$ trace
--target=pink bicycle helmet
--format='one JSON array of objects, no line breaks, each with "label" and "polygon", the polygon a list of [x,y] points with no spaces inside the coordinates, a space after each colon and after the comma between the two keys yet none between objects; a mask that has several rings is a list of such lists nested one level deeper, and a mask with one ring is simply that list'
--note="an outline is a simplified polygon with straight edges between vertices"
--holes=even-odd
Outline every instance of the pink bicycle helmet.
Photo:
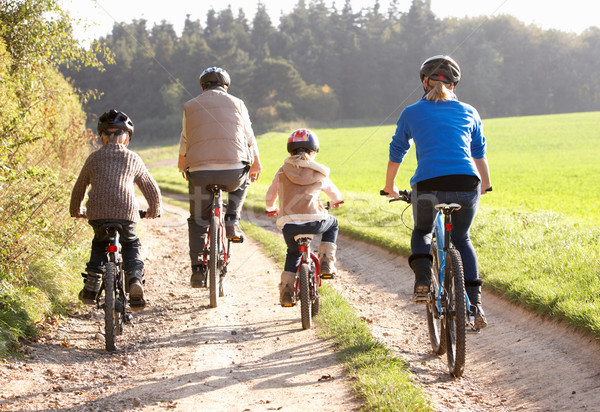
[{"label": "pink bicycle helmet", "polygon": [[287,149],[289,153],[293,153],[300,149],[305,149],[305,151],[312,151],[319,152],[319,143],[317,135],[309,129],[298,129],[291,133],[288,138],[287,145]]}]

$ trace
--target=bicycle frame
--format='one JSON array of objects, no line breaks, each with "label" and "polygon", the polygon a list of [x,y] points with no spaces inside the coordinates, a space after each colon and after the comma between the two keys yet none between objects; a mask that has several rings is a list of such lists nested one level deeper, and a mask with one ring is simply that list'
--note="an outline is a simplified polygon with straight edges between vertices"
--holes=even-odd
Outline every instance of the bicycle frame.
[{"label": "bicycle frame", "polygon": [[[439,209],[434,221],[434,239],[436,243],[438,257],[440,278],[438,287],[439,289],[436,294],[436,306],[438,311],[443,317],[444,311],[441,305],[441,300],[440,298],[444,292],[444,281],[446,273],[446,263],[448,250],[451,246],[450,232],[452,228],[450,213],[444,213]],[[469,309],[468,313],[469,325],[472,329],[473,323],[472,316]],[[470,308],[471,304],[467,295],[465,292],[466,307]]]},{"label": "bicycle frame", "polygon": [[[226,247],[225,242],[224,211],[224,205],[222,199],[222,190],[215,186],[213,191],[212,210],[212,214],[219,219],[220,236],[218,240],[219,248],[223,253],[223,270],[227,266],[230,249],[230,242],[229,240]],[[209,229],[205,244],[203,256],[203,262],[205,266],[208,262],[208,255],[207,251],[209,250],[211,232],[209,225]]]},{"label": "bicycle frame", "polygon": [[302,238],[298,240],[299,246],[299,251],[302,252],[300,265],[306,263],[310,264],[310,258],[315,266],[315,276],[318,280],[317,288],[321,286],[320,262],[317,256],[310,247],[310,238],[306,244],[301,240],[306,238]]},{"label": "bicycle frame", "polygon": [[[452,227],[449,213],[445,215],[439,210],[434,221],[434,237],[437,247],[440,277],[439,286],[439,290],[436,292],[438,297],[442,295],[445,276],[447,252],[451,245],[450,234]],[[443,313],[440,299],[436,299],[436,305],[439,313]],[[468,297],[465,292],[466,305],[468,309],[470,306],[470,302]]]},{"label": "bicycle frame", "polygon": [[296,279],[295,292],[292,299],[296,301],[300,300],[302,324],[303,329],[310,329],[312,326],[312,317],[318,313],[320,304],[318,289],[321,285],[320,267],[318,257],[311,250],[310,245],[313,235],[301,234],[295,237],[301,256],[301,260],[297,270]]},{"label": "bicycle frame", "polygon": [[208,270],[208,283],[210,294],[210,306],[214,308],[218,306],[219,297],[225,296],[223,284],[230,256],[230,248],[232,240],[227,238],[225,234],[225,225],[224,220],[225,216],[224,205],[222,197],[222,187],[218,185],[210,185],[206,188],[212,193],[212,199],[210,223],[203,253],[203,262]]}]

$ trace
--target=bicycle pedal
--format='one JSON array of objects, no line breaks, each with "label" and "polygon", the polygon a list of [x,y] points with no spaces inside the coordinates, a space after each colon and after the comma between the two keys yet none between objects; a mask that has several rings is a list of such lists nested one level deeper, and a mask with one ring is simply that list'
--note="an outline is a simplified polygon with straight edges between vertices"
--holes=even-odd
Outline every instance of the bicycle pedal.
[{"label": "bicycle pedal", "polygon": [[475,329],[471,327],[469,328],[467,328],[466,331],[468,334],[480,334],[481,332],[481,330],[479,329]]},{"label": "bicycle pedal", "polygon": [[419,294],[414,294],[413,298],[413,302],[416,304],[420,305],[424,305],[428,303],[429,301],[429,297],[426,293],[425,295]]},{"label": "bicycle pedal", "polygon": [[230,239],[232,243],[243,243],[244,239],[245,238],[232,238]]},{"label": "bicycle pedal", "polygon": [[334,274],[322,274],[320,275],[322,279],[334,279]]},{"label": "bicycle pedal", "polygon": [[281,304],[282,307],[292,307],[295,305],[292,303],[284,303],[286,304]]}]

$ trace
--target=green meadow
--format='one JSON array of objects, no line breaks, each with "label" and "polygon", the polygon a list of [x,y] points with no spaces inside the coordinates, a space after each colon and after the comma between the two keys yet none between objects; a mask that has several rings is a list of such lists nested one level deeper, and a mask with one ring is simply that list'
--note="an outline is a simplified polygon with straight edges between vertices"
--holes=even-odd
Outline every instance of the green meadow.
[{"label": "green meadow", "polygon": [[[600,337],[600,211],[597,207],[600,199],[600,186],[596,181],[600,173],[598,157],[600,112],[492,119],[484,120],[484,130],[488,143],[488,155],[494,191],[482,197],[479,213],[472,231],[472,238],[479,255],[481,275],[485,280],[487,290],[494,290],[531,309],[569,322]],[[319,136],[321,148],[316,160],[331,168],[331,178],[343,193],[345,205],[335,213],[344,234],[376,244],[398,253],[410,255],[410,231],[401,221],[412,227],[412,213],[401,202],[389,203],[377,194],[384,184],[388,147],[396,126],[386,125],[378,127],[327,128],[313,129]],[[264,195],[274,174],[286,156],[286,139],[290,132],[268,133],[259,137],[263,173],[259,181],[251,186],[246,205],[259,211],[264,210]],[[164,190],[186,193],[185,183],[174,167],[152,168],[152,173]],[[402,165],[396,183],[401,189],[407,188],[416,164],[413,148]],[[177,157],[177,146],[171,146],[160,149],[146,149],[140,153],[147,163],[153,161],[159,152],[161,157]]]}]

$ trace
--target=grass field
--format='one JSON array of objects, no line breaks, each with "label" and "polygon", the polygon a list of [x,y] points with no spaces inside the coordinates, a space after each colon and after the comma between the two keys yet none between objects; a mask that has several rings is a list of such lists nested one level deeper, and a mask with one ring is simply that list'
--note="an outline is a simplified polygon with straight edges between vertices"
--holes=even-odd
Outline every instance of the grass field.
[{"label": "grass field", "polygon": [[[600,198],[600,185],[595,181],[600,173],[600,163],[595,158],[600,142],[597,126],[600,122],[600,112],[566,114],[484,120],[484,129],[488,142],[488,155],[494,191],[483,197],[471,235],[479,255],[482,276],[490,287],[533,309],[570,322],[600,336],[600,210],[596,207]],[[380,245],[408,256],[410,232],[401,222],[400,215],[404,206],[398,203],[390,204],[378,194],[384,183],[389,142],[395,126],[315,129],[322,145],[317,160],[331,168],[331,177],[343,193],[346,204],[336,213],[343,233]],[[251,187],[246,206],[264,210],[264,195],[272,177],[285,158],[287,133],[268,133],[259,138],[264,175]],[[151,172],[165,189],[186,193],[184,182],[174,168],[156,168]],[[405,189],[416,166],[413,148],[400,169],[396,185]],[[177,154],[177,148],[173,146],[158,151],[164,159],[171,152],[173,159]],[[157,151],[149,148],[141,153],[145,161],[151,161]],[[411,226],[412,218],[409,209],[403,219]]]}]

